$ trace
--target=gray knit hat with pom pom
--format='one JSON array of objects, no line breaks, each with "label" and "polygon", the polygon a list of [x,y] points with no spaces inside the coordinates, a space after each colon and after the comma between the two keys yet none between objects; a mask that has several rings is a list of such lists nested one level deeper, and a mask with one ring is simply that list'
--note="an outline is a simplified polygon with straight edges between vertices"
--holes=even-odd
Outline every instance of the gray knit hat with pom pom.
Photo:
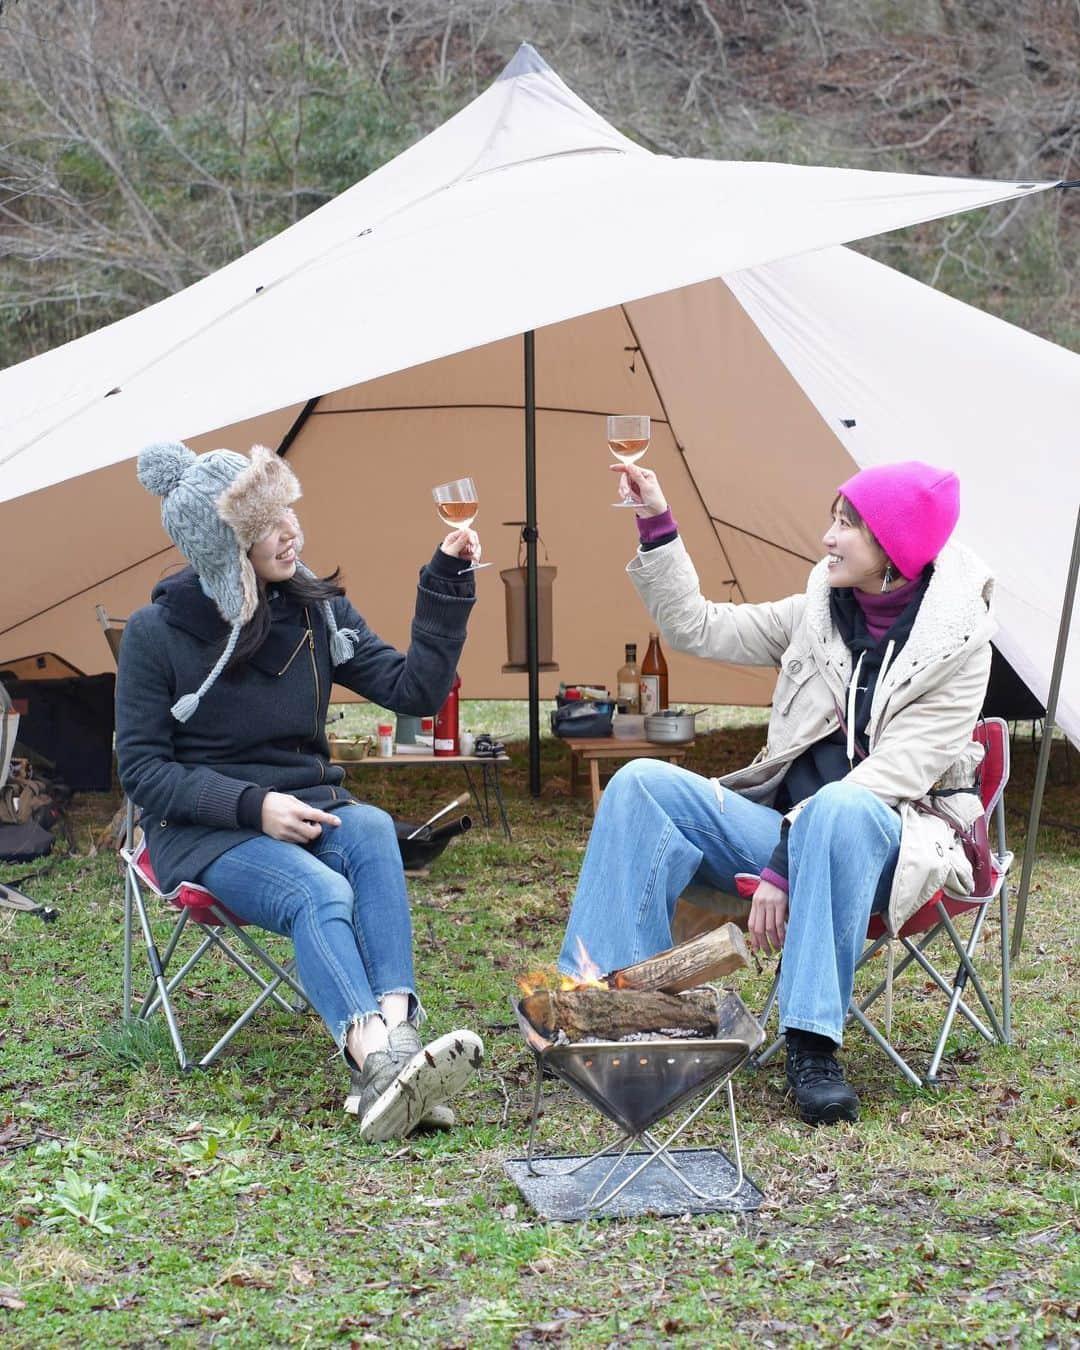
[{"label": "gray knit hat with pom pom", "polygon": [[[216,663],[196,693],[183,695],[172,707],[173,716],[185,723],[195,712],[201,699],[229,663],[243,627],[253,617],[259,600],[259,583],[247,554],[253,545],[266,537],[301,494],[299,482],[286,462],[265,446],[254,445],[250,457],[223,448],[198,455],[180,442],[163,442],[146,447],[138,456],[137,475],[143,486],[161,499],[161,522],[175,545],[196,570],[203,589],[231,629],[227,643]],[[329,601],[321,603],[328,629],[333,665],[341,664],[354,654],[356,631],[338,630]],[[314,575],[300,562],[296,568],[308,576]]]}]

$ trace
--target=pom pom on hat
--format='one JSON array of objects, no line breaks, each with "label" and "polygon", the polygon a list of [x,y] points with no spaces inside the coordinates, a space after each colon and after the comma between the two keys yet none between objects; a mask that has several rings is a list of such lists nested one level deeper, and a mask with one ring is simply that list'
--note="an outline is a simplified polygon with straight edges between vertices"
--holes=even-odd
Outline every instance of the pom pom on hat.
[{"label": "pom pom on hat", "polygon": [[196,459],[194,452],[184,444],[177,442],[163,442],[148,446],[139,454],[137,464],[137,475],[141,484],[154,495],[160,497],[166,496],[174,489],[186,470]]},{"label": "pom pom on hat", "polygon": [[914,579],[935,559],[951,535],[959,516],[959,480],[954,473],[918,461],[906,461],[864,468],[836,489],[853,504],[891,561],[905,578]]}]

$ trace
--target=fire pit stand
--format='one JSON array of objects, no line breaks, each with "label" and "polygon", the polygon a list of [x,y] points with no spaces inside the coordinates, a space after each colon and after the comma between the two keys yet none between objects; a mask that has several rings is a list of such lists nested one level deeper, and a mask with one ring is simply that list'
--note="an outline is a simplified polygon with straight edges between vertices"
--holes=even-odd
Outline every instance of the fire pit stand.
[{"label": "fire pit stand", "polygon": [[[529,1203],[545,1218],[572,1220],[602,1213],[610,1217],[756,1209],[764,1198],[759,1188],[744,1175],[731,1077],[763,1039],[762,1029],[734,994],[720,1005],[716,1037],[681,1038],[658,1036],[645,1040],[554,1043],[539,1035],[515,1002],[514,1011],[535,1057],[536,1075],[527,1157],[508,1161],[504,1168]],[[619,1128],[619,1137],[589,1156],[535,1155],[545,1070],[565,1082]],[[670,1147],[721,1093],[726,1093],[734,1162],[721,1149],[674,1149]],[[660,1138],[653,1128],[702,1093],[706,1093],[666,1137]]]}]

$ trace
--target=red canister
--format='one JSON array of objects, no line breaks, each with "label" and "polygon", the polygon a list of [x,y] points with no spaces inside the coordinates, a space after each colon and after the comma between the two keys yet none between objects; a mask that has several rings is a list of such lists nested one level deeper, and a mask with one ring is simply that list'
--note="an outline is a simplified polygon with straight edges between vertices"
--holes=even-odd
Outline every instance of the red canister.
[{"label": "red canister", "polygon": [[444,703],[435,716],[433,753],[437,757],[459,755],[459,701],[460,677],[455,677],[454,683]]}]

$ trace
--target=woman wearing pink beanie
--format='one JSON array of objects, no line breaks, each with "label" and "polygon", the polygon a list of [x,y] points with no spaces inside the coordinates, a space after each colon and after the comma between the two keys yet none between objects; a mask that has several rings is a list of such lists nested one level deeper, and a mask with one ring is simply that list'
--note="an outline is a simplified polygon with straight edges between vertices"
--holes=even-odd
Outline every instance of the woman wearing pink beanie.
[{"label": "woman wearing pink beanie", "polygon": [[778,1009],[786,1037],[786,1078],[803,1119],[812,1125],[857,1119],[859,1103],[836,1057],[870,916],[879,911],[893,933],[939,889],[967,895],[972,871],[953,829],[914,806],[939,791],[962,829],[982,811],[974,781],[982,750],[972,739],[990,670],[992,580],[978,557],[949,540],[959,515],[959,484],[955,474],[914,460],[863,469],[839,486],[822,540],[826,556],[811,570],[805,592],[765,604],[707,602],[655,474],[637,466],[622,469],[637,507],[640,547],[626,570],[670,646],[707,659],[779,669],[765,746],[750,766],[713,781],[658,760],[633,760],[615,775],[600,802],[558,965],[575,975],[579,939],[602,970],[626,966],[669,947],[675,902],[693,880],[734,893],[736,873],[759,875],[749,920],[751,948],[783,953]]}]

